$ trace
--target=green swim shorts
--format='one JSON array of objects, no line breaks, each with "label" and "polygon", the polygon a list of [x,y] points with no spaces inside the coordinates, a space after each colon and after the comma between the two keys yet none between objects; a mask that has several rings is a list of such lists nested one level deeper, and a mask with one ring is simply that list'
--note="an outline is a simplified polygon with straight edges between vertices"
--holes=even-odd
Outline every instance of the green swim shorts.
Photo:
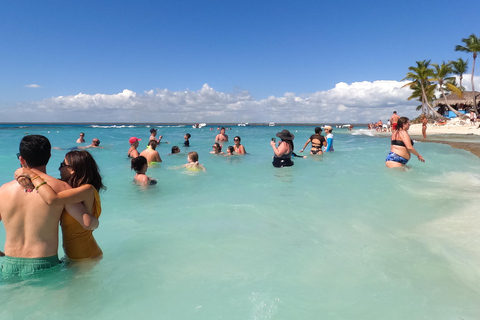
[{"label": "green swim shorts", "polygon": [[16,276],[23,278],[38,274],[47,269],[51,269],[53,267],[60,266],[60,260],[58,259],[58,255],[48,257],[40,258],[21,258],[5,256],[4,259],[5,259],[1,267],[1,272],[4,278]]}]

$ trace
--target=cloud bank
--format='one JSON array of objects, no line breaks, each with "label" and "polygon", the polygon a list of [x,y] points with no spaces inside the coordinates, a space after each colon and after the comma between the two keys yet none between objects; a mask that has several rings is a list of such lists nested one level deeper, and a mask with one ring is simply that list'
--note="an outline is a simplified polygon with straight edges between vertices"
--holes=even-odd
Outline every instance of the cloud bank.
[{"label": "cloud bank", "polygon": [[[23,103],[16,107],[30,113],[36,113],[35,122],[98,122],[121,123],[236,123],[240,122],[261,123],[272,121],[281,123],[363,123],[388,119],[395,109],[400,115],[411,117],[419,116],[419,112],[415,110],[420,102],[407,100],[411,93],[410,89],[401,87],[407,82],[381,80],[372,82],[338,83],[333,89],[307,94],[297,94],[289,92],[280,97],[271,96],[265,99],[257,100],[246,91],[235,93],[226,93],[217,91],[205,83],[199,91],[170,91],[166,89],[149,90],[140,94],[127,89],[117,94],[79,94],[72,96],[59,96],[48,99]],[[3,110],[2,118],[9,122],[24,122],[25,118]],[[464,86],[470,89],[468,84],[464,75]]]}]

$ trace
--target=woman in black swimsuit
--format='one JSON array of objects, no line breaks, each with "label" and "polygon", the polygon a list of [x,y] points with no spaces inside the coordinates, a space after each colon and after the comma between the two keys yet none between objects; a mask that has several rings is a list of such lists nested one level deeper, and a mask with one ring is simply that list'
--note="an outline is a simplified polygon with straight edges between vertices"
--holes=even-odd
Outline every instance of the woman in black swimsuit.
[{"label": "woman in black swimsuit", "polygon": [[316,154],[320,155],[323,154],[322,150],[322,146],[326,147],[327,143],[325,137],[321,135],[322,130],[320,127],[316,127],[315,130],[315,134],[310,137],[307,141],[304,146],[299,152],[303,152],[309,143],[311,142],[312,145],[310,154],[314,155]]},{"label": "woman in black swimsuit", "polygon": [[386,159],[386,165],[388,168],[401,167],[405,166],[411,157],[411,153],[417,156],[419,161],[425,162],[425,159],[417,152],[413,146],[413,142],[407,132],[410,126],[409,118],[404,117],[399,117],[397,124],[397,129],[392,133],[391,142],[391,149]]},{"label": "woman in black swimsuit", "polygon": [[274,167],[278,167],[293,166],[294,162],[291,160],[292,154],[294,147],[293,143],[294,135],[289,132],[289,131],[285,129],[275,135],[282,140],[278,143],[278,148],[275,144],[274,138],[271,143],[274,153],[273,161],[272,163]]}]

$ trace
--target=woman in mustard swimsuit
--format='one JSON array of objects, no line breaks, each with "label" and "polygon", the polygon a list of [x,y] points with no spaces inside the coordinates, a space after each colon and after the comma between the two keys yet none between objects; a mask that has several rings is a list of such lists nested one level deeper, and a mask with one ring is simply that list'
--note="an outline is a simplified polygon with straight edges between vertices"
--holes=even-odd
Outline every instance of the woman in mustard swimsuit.
[{"label": "woman in mustard swimsuit", "polygon": [[425,159],[417,152],[413,146],[413,142],[407,132],[410,126],[409,118],[404,117],[399,117],[397,124],[397,129],[392,133],[391,142],[391,150],[387,156],[386,161],[386,165],[388,168],[401,167],[405,166],[411,157],[411,153],[417,156],[419,161],[425,162]]}]

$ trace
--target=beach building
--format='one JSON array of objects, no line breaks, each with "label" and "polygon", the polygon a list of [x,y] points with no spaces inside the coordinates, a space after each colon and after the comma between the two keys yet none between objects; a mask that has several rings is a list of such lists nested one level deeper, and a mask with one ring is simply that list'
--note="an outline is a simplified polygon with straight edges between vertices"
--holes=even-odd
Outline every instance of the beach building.
[{"label": "beach building", "polygon": [[[453,93],[446,96],[447,101],[450,105],[453,108],[461,113],[466,114],[474,107],[473,96],[474,98],[474,91],[465,91],[463,94],[463,98],[460,98],[457,94]],[[439,108],[438,112],[447,118],[453,118],[457,116],[451,111],[448,108],[443,97],[439,98],[441,99],[436,100],[433,106]],[[478,110],[480,103],[480,92],[475,91],[477,110]]]}]

